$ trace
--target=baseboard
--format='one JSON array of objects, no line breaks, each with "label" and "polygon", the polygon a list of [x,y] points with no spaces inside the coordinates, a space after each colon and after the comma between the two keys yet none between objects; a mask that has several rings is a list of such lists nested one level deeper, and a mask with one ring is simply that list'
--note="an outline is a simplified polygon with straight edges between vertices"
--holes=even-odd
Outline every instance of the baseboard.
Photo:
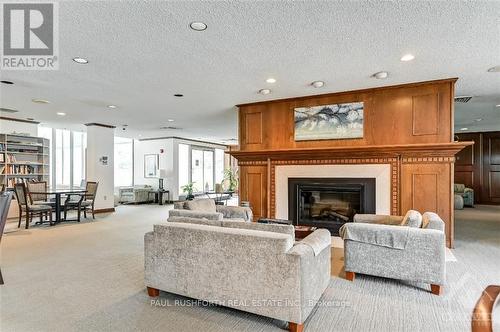
[{"label": "baseboard", "polygon": [[104,213],[108,213],[115,212],[115,208],[114,207],[112,208],[96,209],[94,211],[95,214]]}]

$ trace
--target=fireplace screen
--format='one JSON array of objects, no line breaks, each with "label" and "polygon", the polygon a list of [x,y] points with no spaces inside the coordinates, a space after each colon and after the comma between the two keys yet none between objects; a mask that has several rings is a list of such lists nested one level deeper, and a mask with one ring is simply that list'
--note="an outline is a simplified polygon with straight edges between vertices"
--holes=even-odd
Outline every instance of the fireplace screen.
[{"label": "fireplace screen", "polygon": [[314,178],[310,179],[300,178],[291,178],[289,181],[289,216],[295,225],[304,225],[320,227],[329,229],[333,235],[338,235],[338,229],[345,223],[352,221],[356,213],[375,213],[375,179],[369,178]]}]

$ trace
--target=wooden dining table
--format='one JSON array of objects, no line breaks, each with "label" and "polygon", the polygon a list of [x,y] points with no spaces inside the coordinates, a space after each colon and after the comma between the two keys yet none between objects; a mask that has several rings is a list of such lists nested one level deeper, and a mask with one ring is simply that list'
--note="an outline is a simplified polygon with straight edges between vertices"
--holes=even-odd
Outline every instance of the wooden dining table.
[{"label": "wooden dining table", "polygon": [[61,204],[61,195],[84,195],[87,191],[84,189],[79,188],[71,189],[52,189],[48,188],[47,190],[43,191],[31,191],[30,194],[43,194],[49,196],[55,196],[54,205],[55,203],[55,221],[51,225],[59,223],[62,221],[66,221],[61,218],[62,207]]}]

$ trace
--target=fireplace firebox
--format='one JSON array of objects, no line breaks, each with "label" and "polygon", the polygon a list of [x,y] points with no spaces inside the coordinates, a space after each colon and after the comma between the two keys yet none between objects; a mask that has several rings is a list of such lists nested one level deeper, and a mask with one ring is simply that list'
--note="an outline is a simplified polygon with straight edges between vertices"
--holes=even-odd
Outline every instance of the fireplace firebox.
[{"label": "fireplace firebox", "polygon": [[294,225],[303,225],[319,227],[328,229],[332,235],[338,235],[339,228],[347,222],[353,222],[353,216],[357,213],[375,213],[375,178],[288,178],[289,206],[289,217],[293,222]]}]

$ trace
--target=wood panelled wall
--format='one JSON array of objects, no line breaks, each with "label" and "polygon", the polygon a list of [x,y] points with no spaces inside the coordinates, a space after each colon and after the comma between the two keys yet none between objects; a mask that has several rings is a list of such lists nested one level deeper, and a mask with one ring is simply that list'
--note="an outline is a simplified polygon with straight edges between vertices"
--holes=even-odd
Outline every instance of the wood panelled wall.
[{"label": "wood panelled wall", "polygon": [[474,145],[465,148],[457,154],[455,165],[455,183],[462,183],[469,187],[474,189],[474,197],[475,203],[482,204],[500,204],[500,131],[494,132],[470,133],[457,134],[460,141],[474,141]]},{"label": "wood panelled wall", "polygon": [[[451,142],[452,138],[453,119],[452,112],[455,79],[421,84],[415,84],[393,87],[297,98],[243,105],[239,105],[239,139],[241,151],[296,148],[301,149],[338,146],[359,146]],[[294,141],[294,108],[352,102],[364,101],[364,137],[359,139],[332,140]]]},{"label": "wood panelled wall", "polygon": [[[397,159],[394,175],[397,191],[393,195],[397,208],[393,213],[404,213],[409,209],[416,209],[420,211],[435,211],[445,220],[448,245],[452,245],[453,235],[453,223],[452,194],[454,154],[463,147],[453,146],[453,103],[455,79],[442,80],[347,92],[287,99],[239,105],[239,150],[230,152],[240,161],[240,185],[241,199],[250,202],[254,210],[255,218],[266,217],[274,217],[270,207],[274,206],[273,167],[283,160],[298,160],[298,162],[323,164],[339,157],[342,163],[360,163],[361,158],[374,158],[370,162],[377,162],[376,157]],[[315,106],[360,101],[364,101],[364,137],[359,139],[294,141],[294,108],[310,106]],[[447,151],[438,149],[440,144],[450,145]],[[416,146],[426,147],[417,151]],[[398,145],[398,149],[390,148]]]}]

